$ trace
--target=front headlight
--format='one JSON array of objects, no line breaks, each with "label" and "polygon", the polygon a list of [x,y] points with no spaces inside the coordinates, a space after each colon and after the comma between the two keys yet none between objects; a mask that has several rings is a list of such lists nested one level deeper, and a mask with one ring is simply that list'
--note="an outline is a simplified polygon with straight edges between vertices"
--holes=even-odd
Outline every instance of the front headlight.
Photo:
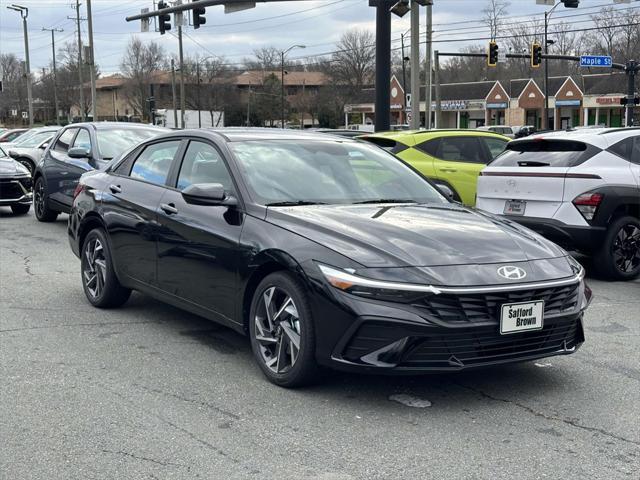
[{"label": "front headlight", "polygon": [[373,299],[405,303],[410,302],[422,297],[426,294],[438,294],[441,292],[437,288],[429,285],[424,285],[407,283],[389,282],[359,276],[349,272],[320,264],[318,266],[327,281],[331,286],[347,293]]},{"label": "front headlight", "polygon": [[16,169],[16,170],[19,175],[23,175],[30,176],[30,172],[27,167],[17,162]]},{"label": "front headlight", "polygon": [[568,255],[564,258],[566,258],[568,262],[570,267],[574,274],[579,275],[581,281],[583,279],[585,275],[585,271],[582,265],[570,255]]}]

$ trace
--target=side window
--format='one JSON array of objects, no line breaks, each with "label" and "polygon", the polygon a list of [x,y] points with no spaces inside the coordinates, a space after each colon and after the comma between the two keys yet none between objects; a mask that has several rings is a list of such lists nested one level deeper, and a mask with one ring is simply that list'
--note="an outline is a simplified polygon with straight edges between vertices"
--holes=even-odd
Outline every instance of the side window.
[{"label": "side window", "polygon": [[227,192],[234,192],[232,179],[219,152],[212,146],[206,143],[198,141],[191,141],[185,153],[184,159],[182,163],[177,183],[177,189],[182,190],[193,184],[216,183],[222,184]]},{"label": "side window", "polygon": [[437,156],[440,139],[432,139],[421,143],[416,146],[416,148],[433,157]]},{"label": "side window", "polygon": [[70,145],[75,135],[79,130],[76,128],[69,128],[62,133],[58,139],[53,149],[57,152],[63,153],[67,153]]},{"label": "side window", "polygon": [[77,147],[85,148],[91,150],[91,139],[88,130],[83,128],[79,130],[79,131],[74,141],[73,147],[79,148]]},{"label": "side window", "polygon": [[634,137],[630,137],[632,138],[627,138],[609,147],[608,151],[617,155],[621,157],[626,160],[631,161],[632,153],[634,149],[634,141]]},{"label": "side window", "polygon": [[476,137],[443,137],[440,142],[437,157],[443,160],[470,163],[486,163],[484,158],[483,151]]},{"label": "side window", "polygon": [[498,138],[483,138],[482,141],[484,141],[488,148],[491,154],[491,159],[495,158],[504,151],[506,146],[508,142],[502,140]]},{"label": "side window", "polygon": [[174,158],[180,145],[180,140],[176,140],[153,144],[146,147],[134,162],[130,174],[130,178],[139,179],[154,184],[161,185],[165,185]]},{"label": "side window", "polygon": [[640,164],[640,136],[635,136],[637,137],[633,137],[634,142],[630,157],[630,161],[636,164]]}]

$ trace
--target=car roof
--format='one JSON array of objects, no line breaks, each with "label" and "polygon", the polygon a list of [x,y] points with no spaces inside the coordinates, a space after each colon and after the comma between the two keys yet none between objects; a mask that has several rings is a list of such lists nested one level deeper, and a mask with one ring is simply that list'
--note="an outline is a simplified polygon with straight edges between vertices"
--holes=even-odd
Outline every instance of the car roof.
[{"label": "car roof", "polygon": [[156,130],[160,132],[168,132],[171,130],[164,127],[161,127],[154,125],[142,123],[120,122],[82,122],[80,123],[75,123],[67,125],[67,128],[90,127],[97,130],[110,129],[147,129]]},{"label": "car roof", "polygon": [[618,128],[593,126],[595,127],[586,127],[568,130],[550,131],[537,133],[524,138],[513,141],[518,143],[529,141],[534,141],[542,139],[562,139],[578,141],[592,145],[604,149],[630,136],[640,135],[640,127],[626,127]]},{"label": "car roof", "polygon": [[288,129],[228,127],[226,128],[207,128],[195,130],[184,130],[180,133],[195,134],[201,134],[205,132],[216,135],[223,138],[226,142],[232,142],[256,140],[321,140],[330,140],[351,141],[346,137],[340,137],[336,135],[329,135],[326,133],[304,131]]}]

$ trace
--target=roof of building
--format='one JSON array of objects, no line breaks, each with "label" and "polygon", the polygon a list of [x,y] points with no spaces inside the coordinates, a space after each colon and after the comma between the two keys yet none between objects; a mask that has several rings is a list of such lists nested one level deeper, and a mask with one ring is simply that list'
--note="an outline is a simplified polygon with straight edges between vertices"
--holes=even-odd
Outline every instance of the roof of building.
[{"label": "roof of building", "polygon": [[582,89],[585,95],[602,95],[619,93],[617,94],[625,94],[627,87],[627,81],[626,74],[622,73],[610,73],[606,74],[600,74],[584,75],[582,78]]},{"label": "roof of building", "polygon": [[[329,81],[327,76],[321,72],[293,71],[288,71],[284,77],[284,82],[285,86],[319,86],[326,85]],[[280,71],[254,71],[246,71],[236,77],[235,83],[239,86],[262,85],[267,78],[274,76],[279,80],[282,75]]]}]

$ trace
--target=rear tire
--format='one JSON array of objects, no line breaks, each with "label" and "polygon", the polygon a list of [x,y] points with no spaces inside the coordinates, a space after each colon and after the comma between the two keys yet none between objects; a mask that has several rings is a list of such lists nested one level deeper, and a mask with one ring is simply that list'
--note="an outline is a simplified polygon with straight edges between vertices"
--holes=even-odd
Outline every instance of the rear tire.
[{"label": "rear tire", "polygon": [[28,213],[30,209],[31,205],[29,204],[20,204],[16,205],[12,205],[11,208],[12,212],[16,215],[23,215]]},{"label": "rear tire", "polygon": [[598,273],[612,280],[617,280],[621,281],[632,280],[640,276],[640,220],[632,216],[625,216],[617,219],[610,224],[602,246],[594,257],[594,263]]},{"label": "rear tire", "polygon": [[299,281],[289,273],[277,272],[266,277],[258,286],[252,299],[249,323],[249,334],[254,357],[266,377],[273,383],[279,386],[289,388],[299,387],[317,381],[318,369],[315,359],[315,338],[314,325],[306,291]]},{"label": "rear tire", "polygon": [[125,304],[131,294],[131,290],[126,288],[121,285],[115,273],[110,250],[106,234],[101,228],[95,228],[88,233],[83,243],[81,253],[81,272],[83,289],[90,303],[97,308],[115,308]]},{"label": "rear tire", "polygon": [[47,191],[43,178],[40,176],[36,181],[34,189],[33,199],[35,215],[38,221],[43,222],[52,222],[56,220],[59,214],[59,212],[50,209],[48,204]]}]

